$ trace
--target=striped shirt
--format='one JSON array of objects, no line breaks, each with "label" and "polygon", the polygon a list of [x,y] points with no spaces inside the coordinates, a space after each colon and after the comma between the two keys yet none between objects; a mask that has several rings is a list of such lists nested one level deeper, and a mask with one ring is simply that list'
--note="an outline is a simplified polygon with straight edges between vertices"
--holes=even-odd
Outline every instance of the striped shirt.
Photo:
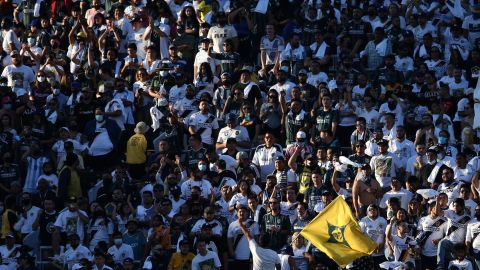
[{"label": "striped shirt", "polygon": [[25,192],[35,192],[36,190],[38,177],[43,174],[43,165],[48,162],[48,158],[42,156],[37,158],[31,157],[33,156],[28,156],[27,159],[28,168],[27,169],[27,174],[25,180],[25,184],[23,190]]}]

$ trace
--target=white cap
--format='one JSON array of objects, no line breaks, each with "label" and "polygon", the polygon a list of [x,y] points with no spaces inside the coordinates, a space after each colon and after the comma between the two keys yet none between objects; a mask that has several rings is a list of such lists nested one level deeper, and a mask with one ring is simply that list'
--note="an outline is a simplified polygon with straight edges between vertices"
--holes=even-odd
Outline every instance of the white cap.
[{"label": "white cap", "polygon": [[296,138],[301,139],[306,139],[306,133],[303,131],[298,131],[296,134]]}]

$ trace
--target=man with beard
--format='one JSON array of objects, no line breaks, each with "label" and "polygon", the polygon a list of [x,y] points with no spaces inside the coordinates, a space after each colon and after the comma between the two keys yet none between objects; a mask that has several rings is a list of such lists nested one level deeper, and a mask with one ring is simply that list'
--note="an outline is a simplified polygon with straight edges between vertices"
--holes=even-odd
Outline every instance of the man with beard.
[{"label": "man with beard", "polygon": [[312,143],[318,143],[321,141],[320,134],[322,130],[331,130],[332,136],[335,136],[339,120],[339,112],[332,107],[332,98],[330,94],[326,94],[321,98],[322,108],[318,109],[314,116],[315,116],[316,125],[313,129]]},{"label": "man with beard", "polygon": [[185,97],[178,100],[174,105],[174,109],[178,118],[179,122],[183,122],[184,124],[188,124],[188,120],[190,116],[194,113],[198,111],[198,104],[196,99],[195,98],[195,89],[193,85],[190,84],[186,86],[185,93]]},{"label": "man with beard", "polygon": [[215,106],[218,113],[217,114],[217,118],[221,118],[221,113],[224,109],[227,98],[231,96],[232,86],[231,74],[227,72],[223,72],[220,77],[220,85],[215,91],[213,97],[213,103]]},{"label": "man with beard", "polygon": [[29,92],[30,90],[30,86],[35,80],[35,76],[33,71],[30,67],[23,65],[23,58],[16,49],[10,52],[10,56],[12,60],[12,64],[5,67],[2,72],[0,76],[8,79],[8,86],[12,88],[15,93],[19,96],[21,95],[19,91],[24,92],[24,91]]},{"label": "man with beard", "polygon": [[86,123],[84,134],[89,142],[89,155],[88,157],[91,165],[93,165],[94,169],[98,169],[107,167],[114,163],[116,159],[115,155],[121,132],[120,129],[114,120],[111,120],[107,118],[101,108],[97,108],[95,111],[95,119]]},{"label": "man with beard", "polygon": [[[195,199],[196,195],[200,196],[205,199],[209,199],[212,194],[213,187],[209,181],[203,178],[205,173],[207,169],[207,164],[203,160],[198,163],[197,167],[192,167],[192,170],[190,171],[191,177],[187,180],[182,183],[181,188],[182,194],[182,198],[186,200]],[[193,187],[199,187],[199,192],[192,193]]]},{"label": "man with beard", "polygon": [[4,33],[2,45],[3,51],[7,52],[6,53],[10,54],[14,51],[21,49],[21,45],[18,38],[19,30],[18,24],[14,23],[9,19],[7,18],[3,18],[1,28],[4,29]]},{"label": "man with beard", "polygon": [[218,53],[224,53],[226,48],[221,46],[225,44],[226,40],[231,39],[233,47],[230,49],[236,50],[238,46],[237,32],[233,26],[227,24],[227,15],[223,12],[219,12],[216,17],[217,25],[210,28],[207,37],[208,38],[213,41],[213,50]]},{"label": "man with beard", "polygon": [[260,179],[260,174],[259,170],[257,166],[253,164],[247,152],[241,151],[237,153],[236,157],[237,163],[237,167],[236,172],[238,176],[240,176],[245,173],[244,172],[249,170],[254,174],[255,178],[256,179]]},{"label": "man with beard", "polygon": [[395,64],[396,58],[395,60],[395,55],[391,54],[385,56],[384,61],[385,65],[381,68],[378,71],[378,83],[382,85],[388,89],[386,90],[395,90],[395,86],[396,87],[400,85],[404,82],[404,78],[403,73],[396,69]]},{"label": "man with beard", "polygon": [[374,171],[376,179],[382,188],[387,189],[390,185],[392,178],[396,177],[398,166],[399,168],[397,157],[392,153],[388,152],[388,141],[383,139],[377,142],[379,153],[373,156],[370,162],[370,168]]},{"label": "man with beard", "polygon": [[254,221],[249,218],[249,210],[246,206],[242,205],[237,205],[237,217],[238,219],[230,223],[228,227],[228,231],[227,235],[228,239],[228,250],[230,257],[234,257],[235,261],[235,269],[243,270],[244,269],[249,269],[250,265],[250,251],[248,245],[248,239],[244,235],[240,227],[240,222],[242,222],[245,226],[249,228],[250,235],[256,239],[258,239],[258,235],[260,234],[259,225]]},{"label": "man with beard", "polygon": [[271,212],[265,215],[261,224],[263,233],[266,234],[270,241],[268,248],[272,249],[278,252],[284,245],[287,241],[287,238],[290,234],[292,229],[289,217],[280,213],[280,204],[278,199],[272,196],[268,202]]},{"label": "man with beard", "polygon": [[379,216],[379,210],[378,206],[374,204],[370,204],[367,209],[367,216],[363,217],[359,222],[360,227],[363,233],[370,237],[378,246],[374,253],[371,255],[370,259],[374,261],[375,269],[379,269],[379,264],[385,260],[384,256],[385,236],[385,232],[387,225],[387,221],[381,216]]},{"label": "man with beard", "polygon": [[63,255],[64,260],[65,261],[61,262],[71,267],[75,264],[80,262],[81,259],[85,258],[89,260],[93,259],[92,258],[92,255],[89,249],[83,245],[82,246],[80,238],[77,234],[73,234],[69,236],[70,247],[67,249]]},{"label": "man with beard", "polygon": [[[234,48],[234,40],[236,39],[226,39],[223,43],[223,51],[221,52],[212,53],[211,56],[216,59],[220,61],[220,66],[222,74],[223,73],[227,72],[231,74],[233,74],[238,71],[238,66],[240,62],[240,57],[239,53],[236,52]],[[213,28],[213,26],[210,30],[210,32]]]},{"label": "man with beard", "polygon": [[[297,99],[292,99],[290,105],[289,104],[290,109],[285,115],[283,122],[285,127],[286,139],[286,145],[293,144],[296,140],[294,136],[297,135],[298,139],[298,133],[303,129],[307,130],[310,129],[310,125],[311,121],[310,116],[307,112],[302,109],[301,104],[301,100]],[[306,136],[302,138],[306,140]]]},{"label": "man with beard", "polygon": [[66,242],[66,237],[73,234],[76,234],[80,241],[84,238],[84,225],[88,223],[89,219],[86,213],[82,210],[78,209],[77,199],[74,197],[70,197],[67,202],[67,207],[66,211],[61,212],[54,223],[55,229],[54,233],[52,235],[52,248],[55,254],[59,254],[60,250],[59,246],[61,241]]},{"label": "man with beard", "polygon": [[404,109],[405,105],[402,100],[397,97],[396,95],[391,92],[390,93],[392,94],[387,95],[387,102],[382,104],[379,109],[379,112],[382,117],[381,122],[385,124],[385,115],[389,113],[393,114],[395,118],[395,125],[403,125],[404,121]]},{"label": "man with beard", "polygon": [[[444,237],[438,242],[437,255],[437,269],[446,269],[445,266],[446,262],[453,260],[451,254],[456,244],[464,244],[465,240],[466,240],[467,226],[471,219],[470,215],[465,212],[465,208],[464,199],[458,198],[452,201],[454,210],[444,210],[443,215],[447,220],[447,224],[446,233]],[[440,203],[440,198],[438,198],[436,203]],[[445,200],[444,196],[442,200]]]},{"label": "man with beard", "polygon": [[315,99],[319,94],[318,89],[311,84],[307,82],[308,74],[307,70],[305,69],[301,69],[297,74],[297,85],[300,91],[302,100],[304,104],[306,103],[305,109],[307,110],[311,110],[315,101]]},{"label": "man with beard", "polygon": [[199,111],[191,115],[188,120],[188,131],[190,135],[197,134],[201,135],[202,143],[207,147],[213,147],[213,140],[216,136],[219,128],[217,118],[208,111],[209,108],[207,100],[201,100],[199,106]]},{"label": "man with beard", "polygon": [[352,19],[348,24],[345,29],[344,35],[351,36],[352,40],[353,46],[351,53],[352,56],[357,55],[361,50],[367,42],[367,36],[372,33],[372,29],[371,24],[363,21],[362,18],[362,10],[359,8],[353,8],[353,15]]},{"label": "man with beard", "polygon": [[367,164],[360,168],[359,167],[356,177],[352,190],[353,205],[355,210],[355,214],[357,218],[365,216],[368,205],[374,204],[381,195],[381,189],[379,184],[373,176],[372,171],[369,164]]}]

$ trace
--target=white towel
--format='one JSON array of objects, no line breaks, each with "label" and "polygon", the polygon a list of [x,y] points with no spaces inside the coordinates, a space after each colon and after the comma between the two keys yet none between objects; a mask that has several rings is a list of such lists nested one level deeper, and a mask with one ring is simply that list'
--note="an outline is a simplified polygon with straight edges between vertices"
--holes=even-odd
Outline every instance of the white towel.
[{"label": "white towel", "polygon": [[329,46],[324,42],[323,42],[318,49],[315,55],[315,57],[320,59],[326,56],[325,55],[326,50]]},{"label": "white towel", "polygon": [[477,80],[477,85],[474,91],[474,113],[475,111],[474,118],[473,129],[475,129],[480,128],[480,79]]},{"label": "white towel", "polygon": [[249,83],[244,89],[244,97],[248,97],[249,93],[254,85],[257,85],[253,82],[249,82]]},{"label": "white towel", "polygon": [[161,120],[164,116],[164,114],[156,107],[152,107],[150,110],[151,120],[152,118],[152,124],[151,126],[154,132],[155,131],[160,127],[160,118]]},{"label": "white towel", "polygon": [[387,51],[387,47],[388,39],[384,38],[380,43],[376,45],[376,51],[379,55],[383,57],[386,56]]},{"label": "white towel", "polygon": [[254,11],[258,13],[265,14],[266,14],[268,8],[269,2],[269,0],[259,0],[256,6]]},{"label": "white towel", "polygon": [[34,6],[34,11],[33,13],[34,17],[40,17],[40,14],[41,2],[43,2],[43,0],[37,0]]}]

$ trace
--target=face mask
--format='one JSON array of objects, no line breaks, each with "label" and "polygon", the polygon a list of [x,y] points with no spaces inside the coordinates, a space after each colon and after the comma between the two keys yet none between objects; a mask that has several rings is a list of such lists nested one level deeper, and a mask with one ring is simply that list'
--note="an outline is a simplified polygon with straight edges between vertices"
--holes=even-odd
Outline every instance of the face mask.
[{"label": "face mask", "polygon": [[168,24],[168,18],[162,17],[160,20],[161,23],[164,24]]},{"label": "face mask", "polygon": [[38,82],[44,82],[46,78],[44,77],[46,76],[38,76],[37,79]]},{"label": "face mask", "polygon": [[71,248],[72,248],[71,244],[66,244],[66,246],[65,246],[67,250]]},{"label": "face mask", "polygon": [[35,45],[35,39],[33,38],[28,38],[27,41],[29,46],[31,46]]},{"label": "face mask", "polygon": [[121,239],[114,239],[114,244],[117,245],[121,245],[123,242],[123,240]]},{"label": "face mask", "polygon": [[6,110],[11,110],[12,108],[12,104],[6,103],[8,104],[3,104],[3,108]]},{"label": "face mask", "polygon": [[444,145],[448,144],[447,143],[447,138],[443,136],[440,136],[438,139],[439,144]]},{"label": "face mask", "polygon": [[437,162],[434,160],[432,161],[428,161],[428,164],[433,165]]},{"label": "face mask", "polygon": [[438,153],[438,159],[441,160],[445,157],[445,154],[443,153]]},{"label": "face mask", "polygon": [[57,96],[58,95],[60,94],[60,89],[53,89],[52,93],[53,91],[53,95]]},{"label": "face mask", "polygon": [[168,75],[168,71],[163,70],[161,71],[160,72],[160,76],[162,77],[166,77]]},{"label": "face mask", "polygon": [[95,115],[95,118],[97,122],[103,122],[104,118],[103,115]]},{"label": "face mask", "polygon": [[205,172],[207,168],[206,164],[199,164],[198,167],[199,170],[203,172]]},{"label": "face mask", "polygon": [[297,145],[300,147],[304,147],[305,146],[305,142],[297,142]]}]

